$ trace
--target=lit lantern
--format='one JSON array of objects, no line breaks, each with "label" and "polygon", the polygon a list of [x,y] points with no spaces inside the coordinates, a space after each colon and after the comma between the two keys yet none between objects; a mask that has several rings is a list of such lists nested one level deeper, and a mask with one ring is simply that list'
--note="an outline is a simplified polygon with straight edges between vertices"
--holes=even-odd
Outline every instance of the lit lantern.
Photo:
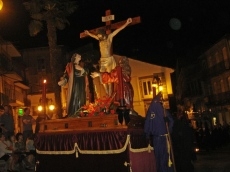
[{"label": "lit lantern", "polygon": [[56,107],[52,104],[50,105],[49,106],[49,110],[53,111],[55,108]]},{"label": "lit lantern", "polygon": [[40,111],[40,113],[43,109],[43,108],[40,104],[38,107],[38,111]]},{"label": "lit lantern", "polygon": [[2,9],[3,5],[3,4],[2,0],[0,0],[0,11]]}]

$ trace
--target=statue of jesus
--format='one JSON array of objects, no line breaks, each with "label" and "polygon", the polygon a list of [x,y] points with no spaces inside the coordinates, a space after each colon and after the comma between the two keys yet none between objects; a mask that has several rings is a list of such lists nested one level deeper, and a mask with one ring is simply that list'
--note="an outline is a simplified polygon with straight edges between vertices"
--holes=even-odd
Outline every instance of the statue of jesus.
[{"label": "statue of jesus", "polygon": [[[110,73],[116,66],[116,63],[114,57],[113,58],[112,45],[113,37],[117,34],[132,22],[132,18],[128,18],[125,24],[120,27],[111,33],[107,35],[104,29],[98,29],[96,35],[95,35],[91,33],[87,30],[85,30],[85,34],[99,41],[100,52],[101,56],[100,61],[100,72],[106,72]],[[107,95],[111,96],[113,90],[111,84],[103,84]]]}]

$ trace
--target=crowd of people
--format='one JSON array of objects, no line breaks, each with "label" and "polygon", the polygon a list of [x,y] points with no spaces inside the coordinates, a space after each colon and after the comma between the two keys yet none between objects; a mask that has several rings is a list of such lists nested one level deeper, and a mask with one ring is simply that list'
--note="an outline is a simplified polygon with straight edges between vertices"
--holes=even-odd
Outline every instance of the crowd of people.
[{"label": "crowd of people", "polygon": [[22,118],[23,130],[22,134],[21,132],[15,133],[15,128],[12,110],[11,106],[7,105],[3,106],[0,106],[0,160],[1,160],[5,161],[6,165],[6,169],[9,171],[17,171],[34,170],[35,164],[35,153],[34,140],[34,136],[32,128],[32,124],[36,121],[35,120],[30,114],[30,110],[29,108],[25,108],[23,117]]},{"label": "crowd of people", "polygon": [[205,121],[203,125],[198,126],[198,127],[195,131],[195,135],[197,146],[199,149],[208,151],[217,149],[221,148],[226,145],[230,143],[230,125],[226,123],[223,124],[223,125],[219,123],[218,124],[214,126],[210,126],[208,121]]}]

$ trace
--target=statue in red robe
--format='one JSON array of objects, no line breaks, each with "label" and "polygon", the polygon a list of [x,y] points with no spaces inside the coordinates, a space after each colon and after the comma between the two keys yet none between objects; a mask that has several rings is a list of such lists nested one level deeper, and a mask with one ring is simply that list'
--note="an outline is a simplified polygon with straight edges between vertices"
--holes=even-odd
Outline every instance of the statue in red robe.
[{"label": "statue in red robe", "polygon": [[121,109],[121,113],[124,113],[124,118],[126,118],[127,116],[126,123],[127,124],[129,120],[129,113],[133,111],[133,101],[134,91],[132,86],[130,82],[131,82],[131,69],[129,65],[129,62],[127,57],[122,57],[119,61],[116,67],[110,73],[106,72],[102,72],[98,73],[99,72],[94,72],[90,75],[94,78],[96,77],[100,77],[100,80],[102,84],[105,84],[114,83],[114,92],[116,92],[115,102],[116,101],[118,101],[120,104],[118,110],[119,108]]}]

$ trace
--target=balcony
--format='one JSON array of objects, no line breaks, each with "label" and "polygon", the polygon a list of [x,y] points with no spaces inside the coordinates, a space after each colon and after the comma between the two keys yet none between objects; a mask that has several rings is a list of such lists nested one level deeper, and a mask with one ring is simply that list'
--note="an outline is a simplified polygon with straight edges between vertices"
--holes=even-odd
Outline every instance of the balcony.
[{"label": "balcony", "polygon": [[23,93],[16,91],[13,92],[15,93],[11,96],[7,96],[9,97],[9,104],[12,106],[24,106],[24,98]]}]

